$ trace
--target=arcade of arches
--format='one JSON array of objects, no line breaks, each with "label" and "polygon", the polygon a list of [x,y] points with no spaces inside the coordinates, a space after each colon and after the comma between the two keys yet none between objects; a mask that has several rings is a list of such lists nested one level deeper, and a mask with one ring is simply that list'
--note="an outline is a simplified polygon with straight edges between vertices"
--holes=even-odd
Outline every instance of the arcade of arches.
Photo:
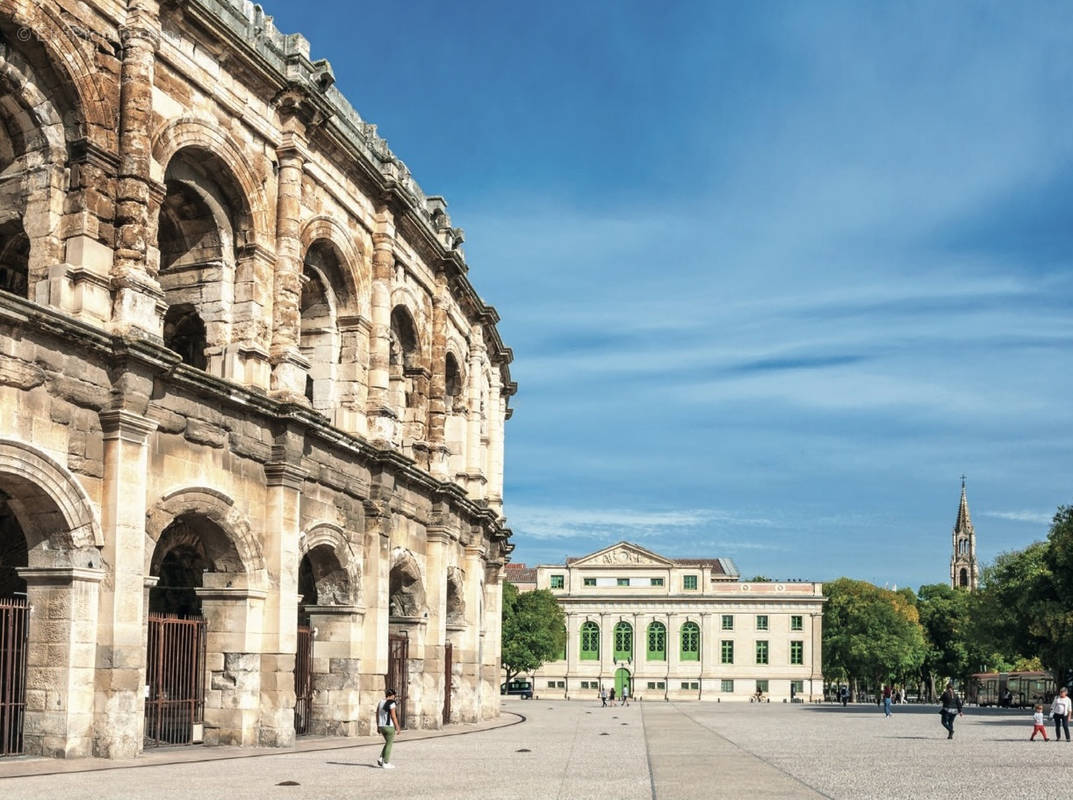
[{"label": "arcade of arches", "polygon": [[443,198],[424,194],[404,164],[334,89],[330,65],[310,59],[308,41],[279,33],[260,7],[238,0],[130,3],[117,22],[112,3],[0,0],[0,409],[0,630],[5,635],[0,676],[0,753],[126,758],[157,744],[291,745],[300,733],[345,736],[370,733],[373,706],[388,680],[397,681],[408,728],[477,721],[498,714],[500,585],[511,534],[502,515],[503,436],[514,386],[495,310],[479,299]]}]

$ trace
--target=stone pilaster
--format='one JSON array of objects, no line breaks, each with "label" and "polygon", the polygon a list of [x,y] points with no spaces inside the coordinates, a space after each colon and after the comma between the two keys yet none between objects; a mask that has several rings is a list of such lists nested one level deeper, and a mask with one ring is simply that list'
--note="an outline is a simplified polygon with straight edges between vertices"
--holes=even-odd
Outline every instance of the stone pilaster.
[{"label": "stone pilaster", "polygon": [[277,398],[301,404],[309,404],[305,394],[305,383],[310,364],[299,352],[301,321],[302,260],[300,235],[304,143],[300,135],[292,131],[287,134],[284,143],[277,151],[279,164],[278,177],[276,264],[274,279],[273,332],[270,359],[272,367],[271,392]]},{"label": "stone pilaster", "polygon": [[480,500],[485,498],[486,479],[482,472],[483,452],[481,431],[482,425],[482,380],[485,351],[482,332],[479,325],[473,325],[471,329],[468,372],[468,409],[466,455],[466,479],[467,492],[471,498]]},{"label": "stone pilaster", "polygon": [[335,413],[335,424],[346,432],[365,437],[368,432],[367,408],[368,404],[368,375],[366,366],[369,362],[369,346],[372,322],[362,317],[339,317],[340,351],[337,382],[339,403]]},{"label": "stone pilaster", "polygon": [[362,718],[368,715],[368,709],[362,709],[360,686],[362,663],[362,629],[365,613],[363,606],[305,606],[314,634],[312,679],[314,691],[311,732],[318,735],[343,736],[358,736]]},{"label": "stone pilaster", "polygon": [[160,337],[164,308],[163,293],[155,277],[155,265],[151,264],[150,250],[155,239],[153,195],[158,192],[150,175],[152,111],[155,54],[160,42],[159,4],[154,0],[131,0],[126,19],[120,30],[123,52],[120,78],[119,163],[116,204],[116,240],[115,259],[112,275],[113,301],[112,326],[118,332],[135,331],[144,335]]},{"label": "stone pilaster", "polygon": [[494,365],[491,372],[492,378],[489,393],[487,415],[488,443],[486,447],[486,459],[487,497],[490,508],[497,514],[502,514],[503,432],[505,418],[506,396],[503,391],[499,369]]},{"label": "stone pilaster", "polygon": [[431,374],[429,404],[428,438],[430,453],[430,472],[437,478],[446,479],[448,474],[448,451],[445,442],[446,415],[447,411],[446,382],[447,305],[449,298],[448,284],[445,273],[441,271],[437,274],[433,308],[431,355]]},{"label": "stone pilaster", "polygon": [[16,570],[26,582],[29,607],[29,646],[26,668],[26,706],[24,728],[25,753],[32,755],[67,758],[91,756],[93,752],[94,709],[94,671],[96,663],[98,627],[98,588],[105,574],[103,570],[71,567],[59,568],[24,567]]},{"label": "stone pilaster", "polygon": [[301,556],[299,551],[301,495],[306,475],[305,470],[288,463],[278,462],[266,465],[267,501],[263,547],[265,566],[269,575],[278,576],[278,587],[267,596],[264,609],[261,702],[262,713],[260,743],[264,746],[292,746],[294,739],[293,719],[295,702],[293,673],[297,641],[298,591],[297,571]]},{"label": "stone pilaster", "polygon": [[[266,591],[247,588],[245,577],[234,573],[204,573],[203,578],[204,587],[194,590],[200,601],[206,625],[206,664],[207,682],[204,713],[204,744],[209,745],[237,745],[250,746],[264,744],[262,736],[262,689],[266,688],[271,695],[281,677],[274,668],[267,675],[266,687],[261,686],[265,657],[262,651],[262,622]],[[292,700],[291,711],[293,715],[293,649],[289,682]],[[292,716],[290,740],[293,744],[293,720]]]},{"label": "stone pilaster", "polygon": [[96,682],[94,755],[107,758],[132,758],[141,750],[144,703],[145,662],[144,609],[145,531],[149,435],[158,428],[156,422],[127,410],[116,409],[100,412],[104,450],[102,525],[105,543],[101,553],[103,562],[110,573],[110,580],[101,590]]},{"label": "stone pilaster", "polygon": [[398,434],[398,410],[391,408],[389,397],[390,367],[390,339],[391,285],[394,266],[394,226],[388,211],[382,209],[377,222],[378,231],[373,237],[371,304],[371,331],[369,361],[368,398],[368,434],[374,441],[395,442]]},{"label": "stone pilaster", "polygon": [[427,578],[426,601],[429,612],[428,624],[425,633],[425,650],[426,696],[422,710],[422,727],[438,728],[442,726],[442,712],[445,687],[443,677],[445,673],[444,654],[444,645],[447,639],[446,623],[447,565],[448,548],[452,540],[448,531],[440,526],[430,526],[426,532],[426,545],[425,566]]}]

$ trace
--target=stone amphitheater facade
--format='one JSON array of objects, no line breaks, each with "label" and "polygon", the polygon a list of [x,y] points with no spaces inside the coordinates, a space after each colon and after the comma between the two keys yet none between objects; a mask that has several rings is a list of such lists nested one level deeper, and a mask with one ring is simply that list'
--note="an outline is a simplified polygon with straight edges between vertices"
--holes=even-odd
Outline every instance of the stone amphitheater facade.
[{"label": "stone amphitheater facade", "polygon": [[[475,721],[498,714],[501,571],[512,546],[502,513],[503,441],[513,384],[495,310],[482,301],[468,279],[460,229],[452,226],[443,198],[424,194],[405,166],[337,90],[329,63],[311,60],[308,40],[280,33],[258,5],[236,0],[0,0],[0,594],[29,598],[22,704],[16,723],[27,754],[129,758],[162,736],[147,730],[147,708],[164,694],[150,670],[187,668],[163,651],[146,652],[152,616],[203,619],[199,672],[202,712],[178,741],[289,747],[296,736],[296,656],[310,655],[305,730],[330,735],[366,735],[388,674],[405,685],[407,728]],[[309,626],[312,652],[301,650],[301,626]]]}]

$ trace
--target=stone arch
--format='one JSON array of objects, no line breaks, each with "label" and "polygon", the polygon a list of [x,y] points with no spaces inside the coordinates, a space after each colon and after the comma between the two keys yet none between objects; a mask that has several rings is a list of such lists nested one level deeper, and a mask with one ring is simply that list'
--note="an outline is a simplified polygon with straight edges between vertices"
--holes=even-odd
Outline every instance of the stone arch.
[{"label": "stone arch", "polygon": [[185,148],[194,148],[212,154],[225,166],[239,187],[242,200],[239,230],[241,237],[236,236],[236,247],[256,244],[271,245],[273,227],[269,203],[263,185],[263,181],[250,164],[240,147],[212,121],[186,116],[172,121],[155,134],[153,142],[151,172],[153,178],[163,184],[167,166],[175,155]]},{"label": "stone arch", "polygon": [[389,348],[389,402],[403,422],[403,444],[424,440],[427,421],[427,409],[431,375],[428,368],[418,325],[413,315],[412,307],[404,303],[398,303],[393,306],[390,317]]},{"label": "stone arch", "polygon": [[[178,520],[190,526],[190,535],[206,534],[206,556],[217,572],[244,573],[249,577],[251,584],[263,577],[264,563],[260,545],[247,518],[226,494],[207,487],[188,487],[173,491],[161,498],[147,513],[146,527],[145,574],[150,576],[163,554],[157,554],[157,546],[165,532]],[[222,533],[222,537],[206,529],[202,522],[208,522]]]},{"label": "stone arch", "polygon": [[[316,592],[315,605],[356,605],[359,599],[360,581],[360,565],[345,531],[337,525],[327,522],[319,522],[309,527],[300,537],[299,552],[301,557],[308,560]],[[307,605],[315,604],[307,597],[301,601]]]},{"label": "stone arch", "polygon": [[64,20],[58,6],[54,8],[42,3],[26,3],[19,0],[0,0],[0,32],[7,42],[30,42],[41,51],[41,56],[58,76],[63,94],[71,113],[64,121],[73,136],[83,136],[107,152],[114,153],[119,149],[115,122],[115,108],[109,100],[92,57],[85,49],[85,43]]},{"label": "stone arch", "polygon": [[339,281],[340,287],[333,286],[333,290],[340,299],[340,312],[350,315],[356,314],[369,317],[370,283],[364,248],[361,241],[352,236],[341,223],[325,215],[310,218],[304,225],[300,234],[302,252],[308,254],[311,248],[320,241],[329,242],[336,251],[340,268]]},{"label": "stone arch", "polygon": [[30,566],[45,566],[55,564],[58,551],[89,556],[93,563],[83,563],[80,557],[77,566],[99,566],[99,557],[95,558],[96,549],[103,546],[104,540],[95,508],[85,491],[69,471],[38,448],[16,440],[0,439],[0,489],[9,497],[8,502],[19,521],[27,540]]},{"label": "stone arch", "polygon": [[424,584],[420,567],[412,552],[403,548],[394,548],[389,579],[389,613],[391,617],[422,617],[427,615]]}]

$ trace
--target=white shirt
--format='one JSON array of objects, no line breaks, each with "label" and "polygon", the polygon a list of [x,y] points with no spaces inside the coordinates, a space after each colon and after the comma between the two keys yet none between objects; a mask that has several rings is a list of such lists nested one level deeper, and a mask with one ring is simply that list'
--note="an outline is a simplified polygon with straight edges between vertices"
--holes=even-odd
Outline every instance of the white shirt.
[{"label": "white shirt", "polygon": [[1052,715],[1056,715],[1060,716],[1069,714],[1071,705],[1071,701],[1069,697],[1063,697],[1059,696],[1054,699],[1052,705]]}]

